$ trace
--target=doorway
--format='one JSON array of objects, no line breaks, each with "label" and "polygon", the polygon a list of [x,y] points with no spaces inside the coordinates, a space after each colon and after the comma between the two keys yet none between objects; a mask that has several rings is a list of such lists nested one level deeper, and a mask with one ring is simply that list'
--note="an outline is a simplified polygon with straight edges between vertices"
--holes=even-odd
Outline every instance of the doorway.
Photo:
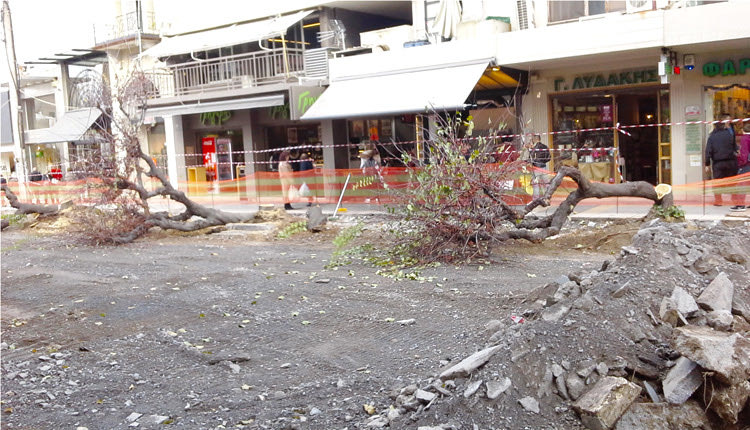
[{"label": "doorway", "polygon": [[[624,160],[624,170],[623,175],[626,181],[644,181],[654,184],[658,184],[659,146],[659,135],[657,127],[627,128],[628,134],[619,133],[619,149],[621,156]],[[658,109],[658,101],[656,92],[652,91],[641,93],[620,94],[616,96],[616,107],[618,120],[623,125],[631,125],[638,124],[643,125],[656,124],[659,118]]]}]

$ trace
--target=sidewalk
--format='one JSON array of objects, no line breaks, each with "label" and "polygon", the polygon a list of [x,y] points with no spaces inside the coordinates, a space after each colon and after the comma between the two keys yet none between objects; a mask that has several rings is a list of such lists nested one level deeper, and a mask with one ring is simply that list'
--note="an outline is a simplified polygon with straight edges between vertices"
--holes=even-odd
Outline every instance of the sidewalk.
[{"label": "sidewalk", "polygon": [[[572,215],[572,219],[617,219],[640,218],[646,216],[652,205],[650,201],[635,202],[631,199],[623,202],[599,201],[592,199],[578,204]],[[685,211],[687,220],[708,221],[750,221],[750,208],[742,212],[731,212],[728,205],[719,207],[711,205],[677,204]],[[369,204],[342,203],[343,210],[339,212],[339,216],[362,216],[388,213],[385,205]],[[259,210],[260,205],[256,204],[228,203],[216,203],[212,207],[234,213],[245,212],[253,213]],[[304,216],[308,208],[305,202],[291,204],[295,209],[286,212],[296,216]],[[547,208],[538,208],[533,212],[540,215],[551,214],[558,206],[551,206]],[[325,214],[333,215],[336,204],[320,204]],[[280,208],[283,206],[277,203],[274,208]]]}]

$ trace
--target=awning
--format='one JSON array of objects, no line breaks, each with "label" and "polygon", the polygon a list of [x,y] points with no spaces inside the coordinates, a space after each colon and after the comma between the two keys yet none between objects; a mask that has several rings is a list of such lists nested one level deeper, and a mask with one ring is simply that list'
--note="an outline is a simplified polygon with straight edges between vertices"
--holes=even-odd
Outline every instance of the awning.
[{"label": "awning", "polygon": [[273,94],[275,95],[262,96],[203,103],[194,103],[160,107],[151,107],[146,109],[146,115],[151,117],[164,116],[184,115],[208,112],[257,108],[284,105],[284,94]]},{"label": "awning", "polygon": [[468,97],[489,64],[488,58],[471,63],[409,71],[403,71],[373,76],[334,81],[329,87],[302,117],[303,120],[311,120],[363,116],[373,116],[389,114],[413,113],[459,109],[463,109]]},{"label": "awning", "polygon": [[66,112],[52,127],[44,129],[31,130],[24,132],[26,144],[44,144],[64,142],[73,142],[80,141],[84,135],[91,127],[97,119],[101,116],[102,112],[97,107],[89,107]]},{"label": "awning", "polygon": [[141,56],[163,57],[222,48],[269,38],[275,38],[286,32],[288,28],[308,16],[313,11],[301,11],[294,14],[243,24],[167,38],[163,38],[161,42],[143,52]]}]

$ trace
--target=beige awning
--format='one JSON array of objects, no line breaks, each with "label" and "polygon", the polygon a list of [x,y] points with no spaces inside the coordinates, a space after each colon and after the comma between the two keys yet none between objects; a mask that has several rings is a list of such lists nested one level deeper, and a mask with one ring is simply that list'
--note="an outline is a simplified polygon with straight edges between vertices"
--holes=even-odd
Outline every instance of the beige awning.
[{"label": "beige awning", "polygon": [[424,70],[399,71],[373,76],[359,77],[334,81],[302,117],[303,120],[312,120],[410,113],[424,113],[465,108],[468,97],[489,64],[490,59],[479,59],[473,62],[456,65],[447,65]]},{"label": "beige awning", "polygon": [[165,38],[159,43],[143,52],[140,56],[149,56],[158,58],[204,51],[232,46],[270,38],[275,38],[286,33],[288,28],[308,16],[313,11],[301,11],[290,15],[276,17],[250,23],[234,25],[227,27]]}]

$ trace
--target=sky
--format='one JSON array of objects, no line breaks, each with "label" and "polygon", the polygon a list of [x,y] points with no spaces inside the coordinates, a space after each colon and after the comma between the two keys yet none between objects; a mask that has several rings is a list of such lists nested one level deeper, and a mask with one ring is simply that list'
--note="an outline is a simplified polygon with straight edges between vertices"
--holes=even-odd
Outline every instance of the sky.
[{"label": "sky", "polygon": [[[19,64],[45,57],[52,56],[56,53],[69,52],[73,48],[85,49],[94,46],[97,38],[101,41],[104,28],[113,23],[118,3],[125,7],[129,0],[9,0],[13,25],[16,53]],[[235,21],[239,17],[247,19],[272,15],[282,11],[302,8],[323,2],[306,0],[143,0],[144,5],[152,2],[158,27],[163,29],[165,33],[176,33],[224,24]],[[7,82],[8,68],[4,57],[0,61],[0,82]]]}]

